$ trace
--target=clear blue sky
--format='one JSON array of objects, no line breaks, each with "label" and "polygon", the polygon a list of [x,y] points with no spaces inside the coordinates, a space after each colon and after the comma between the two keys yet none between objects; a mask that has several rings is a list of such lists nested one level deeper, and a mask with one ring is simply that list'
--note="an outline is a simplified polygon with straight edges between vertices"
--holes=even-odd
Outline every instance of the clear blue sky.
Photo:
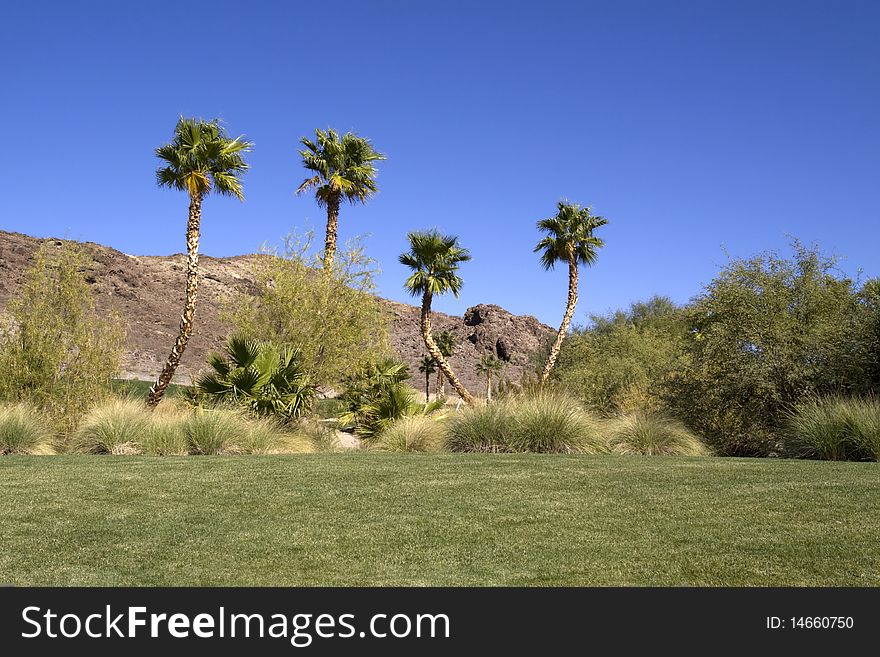
[{"label": "clear blue sky", "polygon": [[321,229],[325,216],[310,198],[292,194],[304,176],[296,152],[298,138],[326,125],[368,136],[389,159],[381,165],[380,194],[366,206],[342,207],[341,237],[370,232],[369,252],[381,262],[380,293],[404,301],[404,269],[396,262],[409,229],[435,226],[460,236],[475,258],[462,269],[465,285],[460,300],[438,299],[435,308],[457,314],[475,303],[492,302],[557,325],[564,307],[566,271],[544,273],[533,253],[536,220],[551,214],[559,197],[589,205],[610,220],[597,266],[583,275],[576,321],[659,292],[682,302],[696,294],[725,260],[722,247],[737,256],[786,246],[789,233],[845,257],[844,270],[879,276],[877,249],[880,232],[880,3],[875,1],[461,2],[49,2],[4,0],[0,20],[3,156],[0,160],[0,229],[102,242],[131,254],[166,254],[183,251],[186,200],[181,193],[156,188],[154,148],[169,139],[178,114],[223,118],[230,131],[256,142],[245,181],[246,202],[211,197],[203,209],[203,252],[214,256],[251,252],[306,222]]}]

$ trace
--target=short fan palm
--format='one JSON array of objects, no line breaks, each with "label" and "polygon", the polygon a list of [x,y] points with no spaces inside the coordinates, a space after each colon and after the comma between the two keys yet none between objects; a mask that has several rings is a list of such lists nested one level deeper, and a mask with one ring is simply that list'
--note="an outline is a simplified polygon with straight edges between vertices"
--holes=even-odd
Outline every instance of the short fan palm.
[{"label": "short fan palm", "polygon": [[197,390],[220,400],[228,400],[244,406],[254,413],[264,415],[276,415],[288,418],[301,416],[308,409],[315,395],[315,386],[311,384],[301,364],[301,355],[299,350],[289,347],[279,349],[269,344],[251,340],[239,335],[228,337],[223,354],[213,354],[208,358],[212,371],[198,378],[195,383]]}]

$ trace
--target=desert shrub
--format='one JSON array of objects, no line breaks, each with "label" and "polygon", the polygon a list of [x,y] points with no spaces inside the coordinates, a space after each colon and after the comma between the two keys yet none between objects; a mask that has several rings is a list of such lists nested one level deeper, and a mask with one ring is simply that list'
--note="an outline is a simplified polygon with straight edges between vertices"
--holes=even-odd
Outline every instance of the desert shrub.
[{"label": "desert shrub", "polygon": [[388,338],[390,318],[374,295],[375,261],[366,256],[363,245],[356,239],[337,253],[332,274],[321,270],[321,257],[310,255],[314,235],[310,232],[304,236],[290,235],[281,250],[267,249],[265,254],[253,261],[254,275],[260,290],[259,295],[243,294],[236,297],[225,312],[237,332],[267,343],[290,345],[299,350],[303,367],[310,380],[320,385],[335,385],[352,369],[390,353]]},{"label": "desert shrub", "polygon": [[641,412],[608,421],[607,429],[611,451],[620,454],[657,455],[693,456],[708,456],[710,451],[700,438],[679,421],[660,415]]},{"label": "desert shrub", "polygon": [[303,446],[303,451],[328,453],[341,451],[341,447],[334,427],[313,418],[314,419],[303,419],[298,422],[289,439]]},{"label": "desert shrub", "polygon": [[827,460],[880,460],[880,402],[873,398],[854,398],[830,397],[803,401],[795,405],[788,416],[785,428],[785,454],[794,457]]},{"label": "desert shrub", "polygon": [[110,394],[112,377],[118,372],[124,334],[121,321],[115,314],[97,313],[85,273],[92,263],[80,249],[68,243],[47,242],[34,253],[33,265],[26,271],[19,293],[8,302],[5,317],[0,323],[0,401],[24,401],[41,409],[63,437],[70,436],[81,417],[89,408]]},{"label": "desert shrub", "polygon": [[562,453],[579,452],[592,454],[606,452],[607,446],[602,436],[601,426],[597,419],[581,408],[579,404],[564,394],[550,390],[512,400],[513,412],[512,432],[507,436],[507,444],[511,450],[517,452]]},{"label": "desert shrub", "polygon": [[853,281],[840,275],[833,258],[823,256],[817,249],[795,242],[791,259],[767,252],[749,259],[733,259],[688,307],[689,336],[687,365],[673,376],[667,397],[674,414],[703,437],[722,455],[760,456],[779,451],[788,410],[801,400],[838,391],[860,390],[870,379],[866,370],[864,338],[867,333],[863,316],[865,309]]},{"label": "desert shrub", "polygon": [[143,441],[148,437],[151,420],[150,414],[143,403],[125,399],[116,399],[92,408],[81,421],[73,436],[71,444],[72,450],[79,453],[124,455],[141,453]]},{"label": "desert shrub", "polygon": [[601,424],[575,401],[558,391],[542,390],[528,394],[507,397],[490,404],[467,409],[450,419],[447,447],[450,451],[565,453],[607,453],[607,446],[603,438]]},{"label": "desert shrub", "polygon": [[53,435],[38,411],[23,404],[0,406],[0,455],[50,453]]},{"label": "desert shrub", "polygon": [[446,442],[447,436],[447,429],[443,420],[439,420],[426,416],[412,416],[402,418],[394,422],[381,433],[371,446],[372,449],[385,452],[438,452],[442,450]]},{"label": "desert shrub", "polygon": [[514,403],[509,397],[487,405],[479,405],[464,409],[450,418],[448,428],[447,449],[454,452],[510,452],[507,441],[512,431]]},{"label": "desert shrub", "polygon": [[665,297],[654,297],[646,301],[634,303],[629,308],[606,315],[593,315],[588,326],[575,328],[564,342],[552,377],[589,410],[605,415],[612,415],[645,408],[660,409],[664,404],[665,385],[671,373],[682,368],[687,360],[686,348],[689,335],[684,310]]}]

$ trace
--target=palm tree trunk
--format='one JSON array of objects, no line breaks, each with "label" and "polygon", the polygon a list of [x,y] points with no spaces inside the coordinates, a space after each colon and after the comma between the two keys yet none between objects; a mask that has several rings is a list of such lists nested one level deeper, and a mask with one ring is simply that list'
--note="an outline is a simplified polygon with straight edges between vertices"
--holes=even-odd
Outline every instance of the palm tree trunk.
[{"label": "palm tree trunk", "polygon": [[445,396],[445,379],[442,370],[438,370],[437,377],[437,387],[440,396]]},{"label": "palm tree trunk", "polygon": [[163,397],[167,388],[171,381],[178,366],[192,332],[198,284],[198,253],[200,232],[201,194],[191,195],[186,235],[187,249],[187,261],[184,311],[180,319],[178,335],[170,354],[156,383],[151,387],[147,402],[149,409],[157,406]]},{"label": "palm tree trunk", "polygon": [[492,388],[491,383],[491,372],[487,372],[487,403],[492,401],[491,400],[491,392]]},{"label": "palm tree trunk", "polygon": [[431,333],[430,315],[431,309],[431,296],[430,292],[424,292],[421,310],[421,328],[422,336],[429,354],[436,360],[441,371],[445,376],[464,402],[471,406],[475,404],[475,399],[463,385],[457,377],[443,356]]},{"label": "palm tree trunk", "polygon": [[566,310],[556,338],[552,346],[546,363],[541,376],[542,384],[548,380],[553,367],[558,356],[572,319],[578,299],[578,273],[576,257],[572,249],[570,249],[569,260],[569,284]]},{"label": "palm tree trunk", "polygon": [[425,375],[426,377],[426,385],[425,389],[426,393],[426,403],[430,401],[429,389],[430,379],[430,372],[426,371]]},{"label": "palm tree trunk", "polygon": [[328,200],[327,209],[327,220],[325,246],[323,260],[323,268],[325,272],[332,273],[337,247],[337,233],[339,212],[341,199],[339,195],[336,194]]}]

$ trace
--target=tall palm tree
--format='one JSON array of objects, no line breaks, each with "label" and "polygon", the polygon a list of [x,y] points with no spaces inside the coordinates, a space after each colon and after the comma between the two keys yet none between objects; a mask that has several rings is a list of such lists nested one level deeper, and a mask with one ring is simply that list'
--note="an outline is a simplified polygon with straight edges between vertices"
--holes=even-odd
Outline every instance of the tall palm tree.
[{"label": "tall palm tree", "polygon": [[591,214],[591,208],[568,202],[563,200],[557,203],[557,214],[553,217],[539,221],[537,227],[548,234],[535,247],[534,252],[541,252],[541,263],[545,270],[553,269],[556,262],[566,262],[569,270],[569,280],[567,302],[565,313],[541,376],[542,383],[547,381],[557,358],[572,319],[578,299],[578,265],[592,266],[597,258],[597,250],[604,245],[604,241],[592,234],[594,230],[607,224],[607,220],[600,216]]},{"label": "tall palm tree", "polygon": [[[434,335],[435,341],[443,356],[448,359],[454,354],[457,343],[456,339],[453,333],[447,329]],[[440,396],[445,396],[445,379],[442,372],[438,370],[438,388]]]},{"label": "tall palm tree", "polygon": [[187,192],[189,199],[189,210],[186,234],[187,249],[185,303],[175,343],[158,379],[151,388],[147,401],[149,408],[158,405],[171,381],[191,335],[195,310],[198,282],[198,254],[202,199],[211,192],[243,199],[242,183],[239,177],[249,168],[242,155],[253,146],[241,137],[231,139],[217,120],[209,121],[181,117],[177,123],[172,141],[156,149],[156,154],[165,164],[156,171],[157,185]]},{"label": "tall palm tree", "polygon": [[420,362],[419,371],[425,375],[425,388],[426,402],[430,401],[429,389],[430,381],[430,376],[437,371],[436,362],[431,356],[424,356]]},{"label": "tall palm tree", "polygon": [[500,373],[503,366],[503,361],[498,358],[493,354],[483,354],[475,365],[475,371],[479,374],[485,375],[487,379],[487,389],[486,396],[487,402],[491,402],[492,382],[493,375]]},{"label": "tall palm tree", "polygon": [[427,350],[463,401],[472,406],[476,401],[456,376],[440,350],[432,335],[430,317],[433,296],[451,292],[457,297],[463,284],[462,280],[457,273],[460,264],[471,259],[469,252],[458,244],[458,237],[440,234],[437,230],[410,232],[407,237],[410,243],[410,251],[400,255],[399,261],[413,271],[405,283],[405,288],[414,296],[422,295],[421,316],[421,331]]},{"label": "tall palm tree", "polygon": [[387,158],[375,150],[369,140],[348,132],[340,138],[337,132],[329,128],[326,132],[316,128],[316,140],[312,141],[306,137],[300,138],[304,149],[299,151],[305,168],[316,174],[304,180],[297,190],[298,195],[314,188],[317,204],[327,209],[326,237],[323,261],[324,271],[332,272],[337,244],[337,231],[340,203],[344,199],[352,203],[359,202],[364,203],[378,191],[375,180],[377,171],[373,163]]}]

